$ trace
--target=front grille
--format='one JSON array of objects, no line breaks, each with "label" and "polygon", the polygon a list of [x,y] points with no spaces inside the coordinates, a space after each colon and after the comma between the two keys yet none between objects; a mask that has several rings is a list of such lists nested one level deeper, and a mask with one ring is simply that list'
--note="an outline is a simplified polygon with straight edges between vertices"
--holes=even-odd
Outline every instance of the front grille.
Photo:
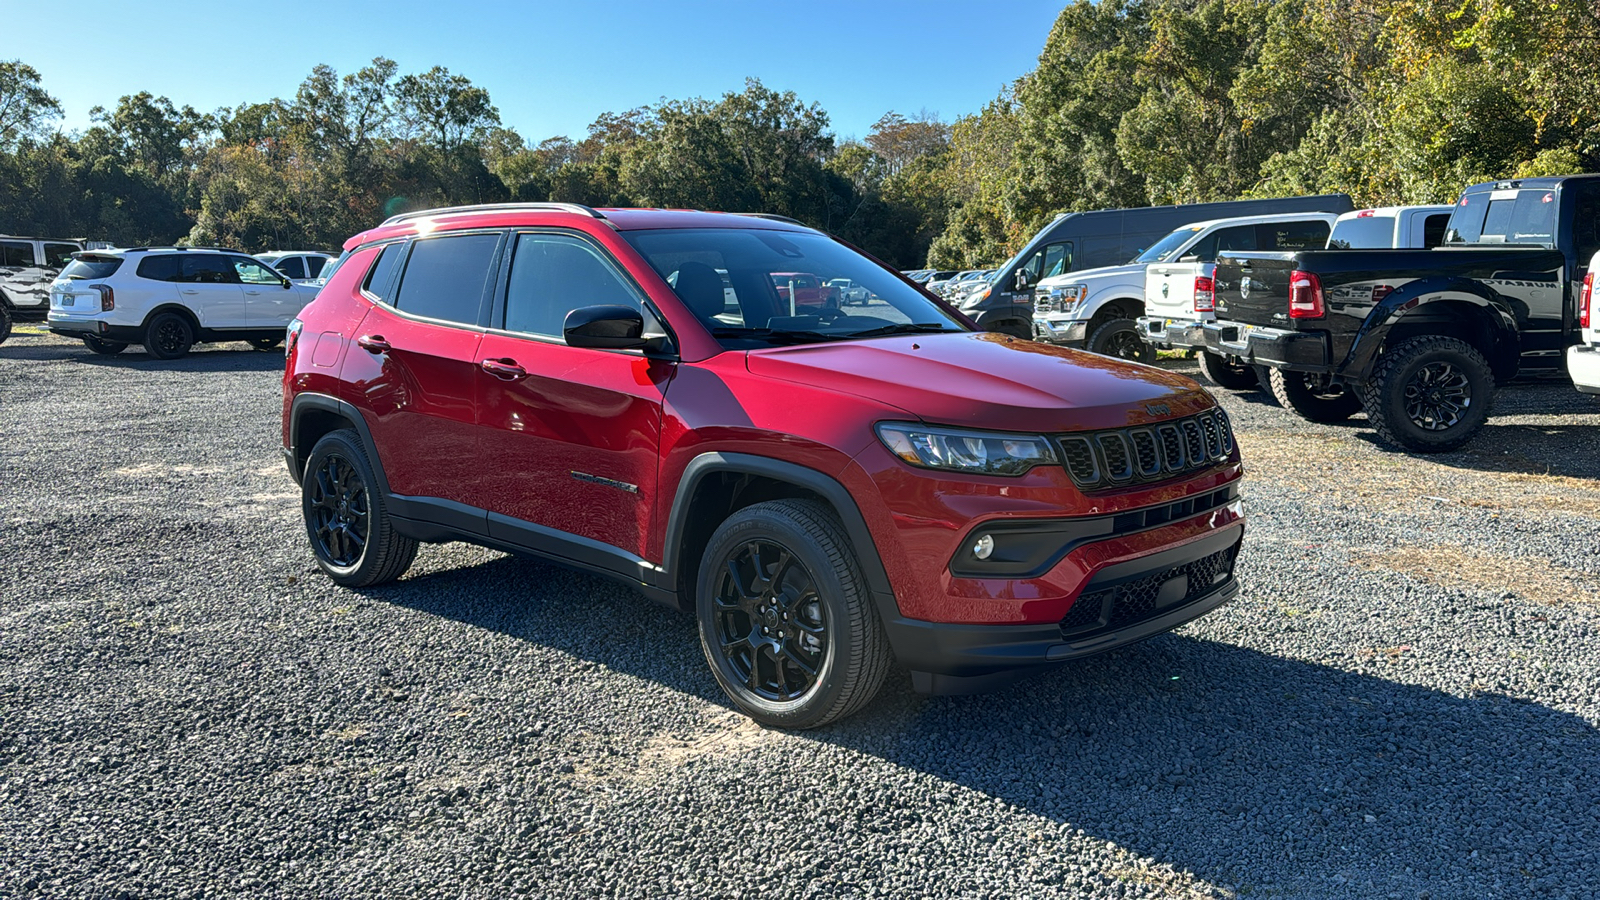
[{"label": "front grille", "polygon": [[1189,474],[1227,460],[1234,450],[1234,440],[1228,418],[1219,407],[1193,416],[1161,423],[1153,427],[1134,427],[1060,436],[1057,440],[1067,470],[1080,489],[1093,490],[1134,483],[1159,480]]},{"label": "front grille", "polygon": [[1088,592],[1080,596],[1059,624],[1063,636],[1075,639],[1106,631],[1113,631],[1132,626],[1197,600],[1209,593],[1232,577],[1237,551],[1237,545],[1197,560],[1108,588]]}]

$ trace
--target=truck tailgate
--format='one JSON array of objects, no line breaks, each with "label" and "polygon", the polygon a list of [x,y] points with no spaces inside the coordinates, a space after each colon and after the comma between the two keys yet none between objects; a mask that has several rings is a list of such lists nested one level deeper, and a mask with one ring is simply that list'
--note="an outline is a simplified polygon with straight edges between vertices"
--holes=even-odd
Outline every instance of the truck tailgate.
[{"label": "truck tailgate", "polygon": [[1253,253],[1246,255],[1220,255],[1216,265],[1215,280],[1215,301],[1218,320],[1238,322],[1252,325],[1284,327],[1288,325],[1289,277],[1295,267],[1295,253]]}]

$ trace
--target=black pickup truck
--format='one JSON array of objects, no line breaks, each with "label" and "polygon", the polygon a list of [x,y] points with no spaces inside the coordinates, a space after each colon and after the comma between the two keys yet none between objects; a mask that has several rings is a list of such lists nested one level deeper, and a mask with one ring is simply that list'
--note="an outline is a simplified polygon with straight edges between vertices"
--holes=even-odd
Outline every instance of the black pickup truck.
[{"label": "black pickup truck", "polygon": [[1559,368],[1565,348],[1577,340],[1576,301],[1590,257],[1600,246],[1600,174],[1491,182],[1469,187],[1454,207],[1444,245],[1432,250],[1328,250],[1220,255],[1215,276],[1216,322],[1203,326],[1207,349],[1235,361],[1257,366],[1281,402],[1309,420],[1337,422],[1363,408],[1384,442],[1418,453],[1457,450],[1484,425],[1496,387],[1525,370]]}]

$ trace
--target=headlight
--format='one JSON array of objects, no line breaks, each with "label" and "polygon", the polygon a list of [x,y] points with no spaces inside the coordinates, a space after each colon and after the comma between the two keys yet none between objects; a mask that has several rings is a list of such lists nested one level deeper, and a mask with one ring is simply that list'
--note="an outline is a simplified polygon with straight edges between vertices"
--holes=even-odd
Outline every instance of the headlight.
[{"label": "headlight", "polygon": [[1049,296],[1056,310],[1064,313],[1073,312],[1076,308],[1087,296],[1088,288],[1086,284],[1071,284],[1067,285],[1052,286],[1049,290]]},{"label": "headlight", "polygon": [[991,286],[986,286],[972,292],[965,297],[961,305],[962,309],[974,308],[989,297]]},{"label": "headlight", "polygon": [[906,423],[879,423],[876,428],[879,438],[892,453],[909,464],[921,467],[979,474],[1014,476],[1023,474],[1036,465],[1057,463],[1058,458],[1052,445],[1043,436],[974,431]]}]

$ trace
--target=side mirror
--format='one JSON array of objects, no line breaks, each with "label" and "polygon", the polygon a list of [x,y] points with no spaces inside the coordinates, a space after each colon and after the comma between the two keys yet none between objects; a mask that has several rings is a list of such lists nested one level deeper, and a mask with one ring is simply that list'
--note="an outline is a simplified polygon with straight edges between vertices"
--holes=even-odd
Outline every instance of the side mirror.
[{"label": "side mirror", "polygon": [[293,284],[291,279],[286,277],[281,280],[281,285],[282,289],[288,290],[292,288]]},{"label": "side mirror", "polygon": [[644,320],[640,312],[630,307],[615,305],[597,305],[574,309],[568,313],[564,321],[563,334],[568,346],[601,349],[644,349],[650,341],[643,336]]},{"label": "side mirror", "polygon": [[1026,291],[1032,286],[1029,272],[1025,269],[1018,269],[1014,276],[1014,290],[1018,292]]}]

